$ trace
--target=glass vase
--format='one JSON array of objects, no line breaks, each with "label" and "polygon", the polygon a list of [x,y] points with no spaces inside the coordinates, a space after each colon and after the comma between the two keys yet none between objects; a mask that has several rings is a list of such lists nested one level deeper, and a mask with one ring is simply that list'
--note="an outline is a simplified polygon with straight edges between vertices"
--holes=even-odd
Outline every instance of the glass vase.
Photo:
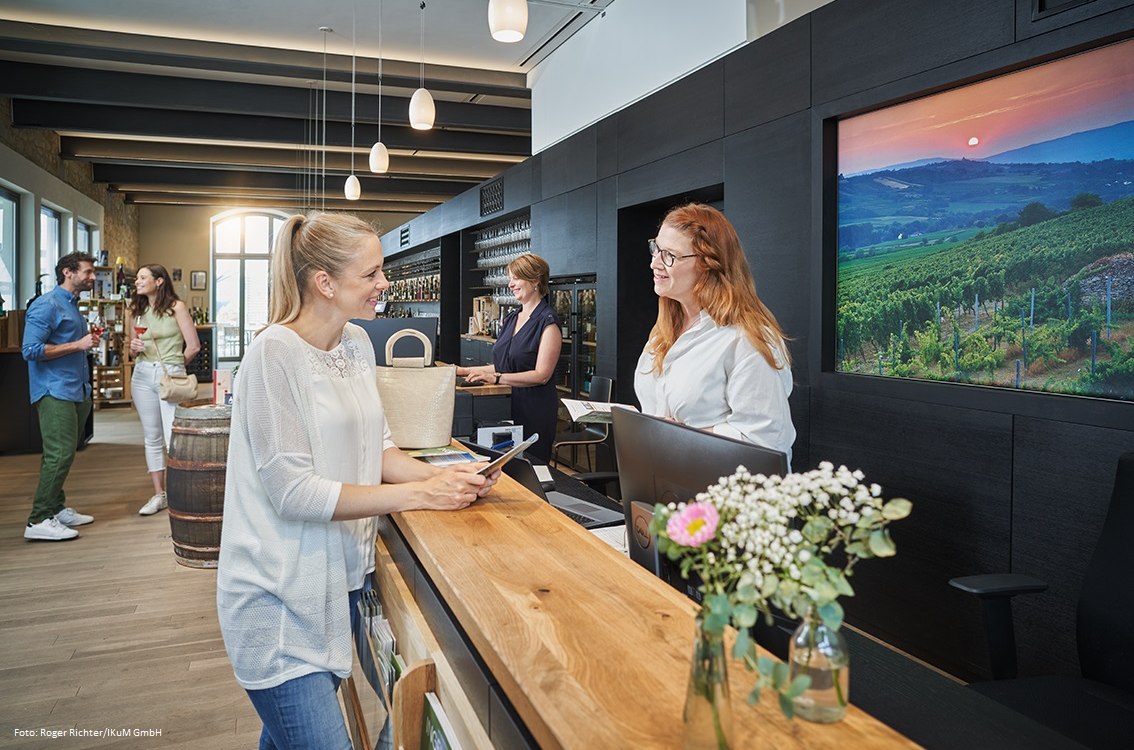
[{"label": "glass vase", "polygon": [[696,620],[694,648],[683,719],[684,725],[683,747],[687,750],[726,750],[733,747],[733,726],[727,672],[727,654],[723,636],[710,633],[704,629],[702,620],[699,616]]},{"label": "glass vase", "polygon": [[840,631],[831,629],[812,611],[805,616],[793,635],[789,651],[790,676],[792,680],[799,675],[808,675],[811,679],[810,687],[793,701],[795,716],[810,721],[820,723],[833,723],[844,719],[849,699],[849,648],[846,640]]}]

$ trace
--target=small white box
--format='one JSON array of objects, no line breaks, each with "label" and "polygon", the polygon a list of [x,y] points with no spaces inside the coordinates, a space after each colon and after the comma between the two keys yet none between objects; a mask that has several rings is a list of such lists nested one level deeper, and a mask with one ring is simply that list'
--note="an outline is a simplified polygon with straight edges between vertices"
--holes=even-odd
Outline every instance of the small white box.
[{"label": "small white box", "polygon": [[478,429],[476,442],[479,445],[489,448],[504,441],[500,439],[504,434],[510,434],[512,444],[517,444],[523,441],[524,437],[523,425],[500,425],[493,427],[482,427]]}]

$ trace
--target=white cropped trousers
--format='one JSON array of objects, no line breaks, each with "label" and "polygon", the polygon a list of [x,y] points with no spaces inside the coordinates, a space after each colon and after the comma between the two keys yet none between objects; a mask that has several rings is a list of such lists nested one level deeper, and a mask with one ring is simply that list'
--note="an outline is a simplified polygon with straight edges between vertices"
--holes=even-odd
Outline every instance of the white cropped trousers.
[{"label": "white cropped trousers", "polygon": [[[164,370],[160,363],[148,362],[136,362],[131,381],[133,401],[143,428],[145,455],[148,469],[150,473],[164,470],[166,466],[165,454],[170,442],[172,423],[177,405],[160,399],[160,381]],[[187,374],[184,365],[165,364],[165,368],[172,375],[182,375]]]}]

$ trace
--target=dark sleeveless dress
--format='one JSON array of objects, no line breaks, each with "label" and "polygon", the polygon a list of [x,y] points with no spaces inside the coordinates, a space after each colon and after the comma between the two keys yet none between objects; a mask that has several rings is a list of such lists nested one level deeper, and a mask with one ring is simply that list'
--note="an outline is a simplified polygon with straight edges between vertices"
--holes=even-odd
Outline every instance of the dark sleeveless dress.
[{"label": "dark sleeveless dress", "polygon": [[[519,310],[513,311],[503,321],[499,337],[493,347],[493,362],[497,373],[511,373],[535,370],[540,340],[547,326],[559,327],[559,320],[545,299],[540,301],[528,321],[516,335],[515,328]],[[511,411],[513,423],[524,426],[525,438],[537,432],[540,438],[526,453],[545,462],[549,461],[557,423],[558,399],[553,376],[546,384],[528,387],[511,387]]]}]

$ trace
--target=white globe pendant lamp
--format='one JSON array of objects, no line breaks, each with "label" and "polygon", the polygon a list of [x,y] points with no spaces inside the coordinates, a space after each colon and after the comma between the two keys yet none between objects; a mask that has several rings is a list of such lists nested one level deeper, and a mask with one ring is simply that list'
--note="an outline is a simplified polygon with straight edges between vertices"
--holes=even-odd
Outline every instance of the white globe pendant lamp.
[{"label": "white globe pendant lamp", "polygon": [[361,188],[359,180],[354,173],[355,151],[355,91],[356,69],[356,17],[352,8],[352,65],[351,98],[352,111],[351,116],[351,173],[346,180],[344,187],[344,195],[347,200],[354,201],[359,200],[361,196]]},{"label": "white globe pendant lamp", "polygon": [[497,41],[504,43],[513,43],[521,41],[525,36],[528,20],[528,13],[527,0],[489,0],[488,9],[488,19],[491,35]]},{"label": "white globe pendant lamp", "polygon": [[435,122],[436,110],[432,96],[424,86],[424,12],[427,4],[423,1],[419,5],[421,12],[421,26],[420,37],[421,51],[420,82],[419,87],[412,95],[409,107],[409,119],[412,128],[420,130],[428,130],[432,128]]},{"label": "white globe pendant lamp", "polygon": [[382,40],[382,0],[379,0],[378,6],[378,125],[377,140],[370,149],[368,162],[370,171],[377,174],[382,174],[387,172],[389,168],[389,151],[382,141],[381,133],[382,123],[382,53],[383,49]]}]

